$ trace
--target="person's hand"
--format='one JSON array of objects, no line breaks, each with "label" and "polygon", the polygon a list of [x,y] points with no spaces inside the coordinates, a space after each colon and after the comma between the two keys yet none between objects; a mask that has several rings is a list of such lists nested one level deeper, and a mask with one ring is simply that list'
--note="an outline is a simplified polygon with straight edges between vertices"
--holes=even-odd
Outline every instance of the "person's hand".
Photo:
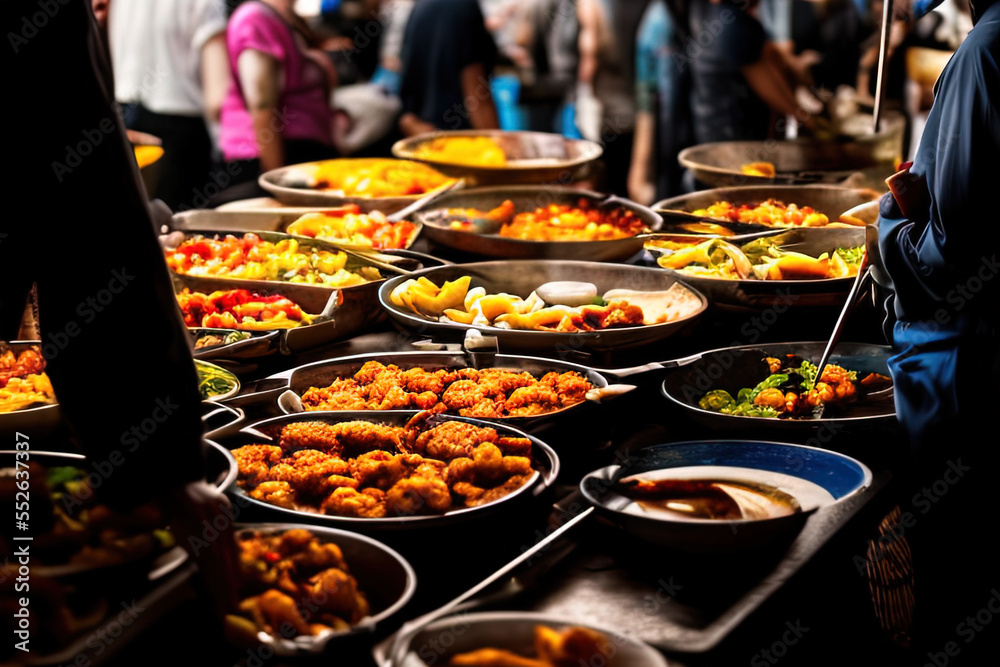
[{"label": "person's hand", "polygon": [[172,530],[178,542],[196,562],[210,592],[221,619],[237,607],[241,572],[238,549],[235,537],[234,516],[231,506],[224,493],[204,481],[188,483],[171,493],[165,505],[170,521]]}]

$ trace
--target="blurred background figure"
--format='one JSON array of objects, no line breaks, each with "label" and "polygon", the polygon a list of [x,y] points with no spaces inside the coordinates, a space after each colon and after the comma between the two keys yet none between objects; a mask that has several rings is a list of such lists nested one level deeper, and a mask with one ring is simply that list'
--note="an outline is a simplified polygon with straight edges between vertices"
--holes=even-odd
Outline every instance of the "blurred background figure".
[{"label": "blurred background figure", "polygon": [[96,8],[107,12],[107,37],[115,83],[115,94],[127,128],[160,138],[164,151],[158,169],[157,185],[150,197],[162,199],[172,210],[192,207],[210,178],[214,143],[206,123],[217,124],[224,94],[229,82],[225,45],[226,7],[224,0],[162,0],[152,3],[141,0],[114,0]]},{"label": "blurred background figure", "polygon": [[636,115],[634,143],[628,177],[628,194],[631,199],[645,205],[682,192],[681,181],[682,171],[676,158],[690,136],[689,115],[684,108],[690,91],[690,80],[674,60],[677,55],[674,24],[664,0],[652,0],[644,14],[636,37],[635,86]]},{"label": "blurred background figure", "polygon": [[482,11],[477,0],[416,0],[404,33],[400,93],[403,112],[398,126],[406,137],[435,130],[484,129],[500,128],[489,77],[497,60],[497,46],[486,27]]},{"label": "blurred background figure", "polygon": [[575,128],[568,128],[565,118],[566,106],[571,103],[579,60],[578,43],[579,26],[575,0],[537,0],[521,4],[518,22],[517,44],[518,48],[514,61],[520,80],[518,101],[524,112],[524,129],[536,131],[564,133],[575,132]]},{"label": "blurred background figure", "polygon": [[333,139],[333,116],[330,105],[332,92],[337,83],[337,71],[329,55],[320,49],[318,40],[302,18],[295,13],[292,0],[255,0],[241,4],[231,16],[226,36],[229,66],[232,79],[222,107],[220,141],[228,172],[236,183],[216,199],[215,203],[262,195],[256,179],[262,173],[285,165],[337,157]]},{"label": "blurred background figure", "polygon": [[602,142],[604,149],[605,177],[604,190],[626,197],[636,117],[634,94],[635,79],[634,66],[636,49],[635,39],[642,16],[648,2],[644,0],[578,0],[579,44],[578,86],[576,101],[577,123],[583,137]]}]

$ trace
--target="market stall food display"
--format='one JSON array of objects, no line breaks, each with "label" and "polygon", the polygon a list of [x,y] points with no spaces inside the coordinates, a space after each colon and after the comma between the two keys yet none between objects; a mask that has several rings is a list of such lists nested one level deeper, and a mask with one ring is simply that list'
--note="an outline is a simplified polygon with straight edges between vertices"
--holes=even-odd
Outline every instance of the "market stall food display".
[{"label": "market stall food display", "polygon": [[[357,665],[563,664],[685,665],[685,654],[715,655],[736,631],[760,616],[764,602],[791,595],[789,581],[836,543],[837,535],[876,498],[884,478],[886,448],[876,445],[894,425],[891,387],[883,382],[887,352],[869,326],[854,327],[862,342],[841,344],[822,379],[808,373],[822,351],[822,341],[846,297],[865,243],[864,223],[840,215],[873,198],[872,192],[827,185],[759,185],[697,193],[646,208],[624,199],[543,183],[550,169],[582,175],[601,152],[590,144],[534,135],[455,132],[397,143],[395,160],[298,165],[262,176],[262,185],[297,211],[189,211],[173,217],[163,251],[209,397],[210,430],[231,470],[220,483],[238,509],[244,574],[240,606],[226,621],[227,642],[208,651],[215,660],[262,648],[284,657],[333,656]],[[724,558],[744,559],[746,571],[717,573],[711,596],[678,596],[684,607],[652,606],[665,575],[655,562],[671,562],[677,576],[700,582]],[[47,393],[0,413],[0,423],[45,436],[35,415],[59,410]],[[6,396],[42,371],[17,343],[3,359]],[[301,611],[317,588],[336,580],[343,597],[306,615]],[[467,184],[399,218],[391,213],[458,178]],[[181,596],[149,597],[174,628]],[[490,602],[503,612],[451,615]],[[465,628],[451,646],[437,643],[456,627]],[[53,449],[67,448],[65,432],[48,441]],[[66,642],[96,664],[105,658]],[[115,649],[135,656],[133,642]]]}]

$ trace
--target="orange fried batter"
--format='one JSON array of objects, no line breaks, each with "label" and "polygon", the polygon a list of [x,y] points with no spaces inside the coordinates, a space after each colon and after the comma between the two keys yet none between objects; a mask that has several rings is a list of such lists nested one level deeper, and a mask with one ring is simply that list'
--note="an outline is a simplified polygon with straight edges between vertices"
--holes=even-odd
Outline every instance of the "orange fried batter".
[{"label": "orange fried batter", "polygon": [[285,425],[282,429],[279,442],[281,448],[287,451],[299,449],[317,449],[333,454],[338,455],[342,452],[343,446],[338,440],[338,425],[334,425],[316,421],[310,422],[295,422]]},{"label": "orange fried batter", "polygon": [[385,508],[382,500],[373,494],[361,492],[347,487],[337,489],[322,502],[320,509],[325,514],[349,517],[381,518],[385,516]]},{"label": "orange fried batter", "polygon": [[249,493],[250,497],[264,502],[291,509],[295,509],[295,491],[288,482],[278,481],[266,481],[261,483]]},{"label": "orange fried batter", "polygon": [[306,410],[352,410],[431,409],[440,404],[452,413],[481,418],[498,418],[540,414],[581,402],[592,387],[588,380],[576,372],[549,373],[536,380],[530,373],[511,369],[440,369],[432,373],[418,367],[403,371],[394,365],[386,366],[376,361],[369,361],[351,378],[339,378],[327,387],[311,387],[301,397]]},{"label": "orange fried batter", "polygon": [[495,430],[491,428],[480,427],[462,422],[450,421],[423,432],[416,438],[415,450],[429,457],[446,460],[464,456],[469,456],[476,446],[484,442],[493,443],[497,441],[499,436]]},{"label": "orange fried batter", "polygon": [[264,445],[248,445],[230,451],[237,462],[239,473],[238,485],[245,488],[252,488],[269,479],[269,470],[271,466],[279,462],[282,457],[282,451],[280,447]]}]

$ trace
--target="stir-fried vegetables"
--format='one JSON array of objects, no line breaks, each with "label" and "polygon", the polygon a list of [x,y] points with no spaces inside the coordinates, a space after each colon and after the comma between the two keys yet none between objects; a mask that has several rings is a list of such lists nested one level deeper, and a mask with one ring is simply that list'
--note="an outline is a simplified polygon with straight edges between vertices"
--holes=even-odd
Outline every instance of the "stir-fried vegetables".
[{"label": "stir-fried vegetables", "polygon": [[726,390],[718,389],[707,392],[698,402],[699,407],[705,410],[730,415],[757,417],[792,417],[807,416],[821,406],[842,406],[854,402],[862,395],[888,386],[891,382],[888,377],[872,372],[859,382],[856,371],[850,371],[836,365],[827,365],[819,382],[816,382],[817,367],[810,362],[794,355],[787,355],[784,361],[773,357],[768,357],[762,360],[770,374],[754,386],[741,388],[735,398]]},{"label": "stir-fried vegetables", "polygon": [[856,275],[865,247],[841,248],[815,257],[781,248],[787,237],[783,235],[758,239],[738,247],[720,238],[714,238],[699,242],[672,240],[668,239],[651,241],[646,247],[661,253],[656,262],[661,266],[694,276],[730,279],[783,280],[806,280],[851,277]]}]

